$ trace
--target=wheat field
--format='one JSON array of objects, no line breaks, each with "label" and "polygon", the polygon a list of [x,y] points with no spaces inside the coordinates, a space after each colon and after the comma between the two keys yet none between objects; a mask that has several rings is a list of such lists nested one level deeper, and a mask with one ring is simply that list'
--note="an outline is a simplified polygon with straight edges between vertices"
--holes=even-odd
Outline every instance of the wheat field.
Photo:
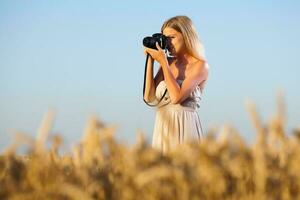
[{"label": "wheat field", "polygon": [[[0,155],[0,199],[17,200],[47,199],[83,200],[103,199],[124,200],[155,200],[164,199],[168,200],[187,199],[195,200],[238,199],[248,200],[252,199],[289,200],[300,199],[300,128],[295,128],[292,133],[285,133],[286,114],[282,95],[278,95],[276,114],[265,123],[260,118],[253,103],[246,101],[246,107],[256,138],[252,145],[247,145],[235,128],[229,125],[225,125],[220,128],[211,128],[205,135],[205,139],[198,143],[189,143],[181,145],[174,151],[164,154],[152,148],[145,140],[143,132],[138,132],[135,145],[129,146],[119,143],[114,139],[115,127],[106,125],[93,116],[89,120],[80,142],[73,145],[70,153],[58,154],[63,142],[59,134],[54,135],[50,133],[54,115],[53,111],[47,112],[42,122],[36,138],[32,138],[17,131],[15,139]],[[25,155],[19,155],[15,152],[21,144],[25,144],[29,147]],[[51,146],[47,149],[46,141],[51,141]]]}]

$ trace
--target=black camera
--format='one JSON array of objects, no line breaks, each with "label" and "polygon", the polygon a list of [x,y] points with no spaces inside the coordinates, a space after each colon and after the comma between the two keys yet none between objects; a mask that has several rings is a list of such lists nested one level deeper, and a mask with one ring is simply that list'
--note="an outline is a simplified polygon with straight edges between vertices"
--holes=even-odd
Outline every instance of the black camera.
[{"label": "black camera", "polygon": [[143,45],[146,47],[150,48],[155,49],[157,50],[156,43],[157,41],[159,45],[162,49],[166,49],[167,48],[168,38],[169,37],[167,37],[161,33],[156,33],[152,35],[152,37],[149,36],[144,38],[143,41]]}]

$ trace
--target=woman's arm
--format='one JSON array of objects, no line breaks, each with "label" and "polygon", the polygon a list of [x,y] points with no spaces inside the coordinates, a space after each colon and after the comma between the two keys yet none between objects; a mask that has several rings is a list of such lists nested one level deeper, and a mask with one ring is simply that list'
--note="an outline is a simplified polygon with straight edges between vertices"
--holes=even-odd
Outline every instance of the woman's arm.
[{"label": "woman's arm", "polygon": [[176,81],[176,80],[171,72],[170,68],[167,61],[162,61],[162,66],[165,79],[166,83],[169,93],[172,105],[173,104],[175,104],[183,102],[195,89],[206,77],[205,63],[206,62],[201,60],[197,62],[192,66],[191,67],[191,71],[187,77],[184,80],[181,85],[181,89],[180,87]]},{"label": "woman's arm", "polygon": [[154,59],[150,56],[148,56],[147,68],[146,75],[146,81],[144,97],[145,101],[149,103],[150,102],[154,101],[155,97],[155,84],[153,78],[153,69]]}]

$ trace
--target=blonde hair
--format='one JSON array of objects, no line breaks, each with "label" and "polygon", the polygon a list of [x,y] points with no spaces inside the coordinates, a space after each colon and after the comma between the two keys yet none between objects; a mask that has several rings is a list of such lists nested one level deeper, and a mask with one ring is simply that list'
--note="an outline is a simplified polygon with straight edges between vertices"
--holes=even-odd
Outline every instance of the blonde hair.
[{"label": "blonde hair", "polygon": [[190,18],[186,16],[181,15],[179,16],[175,16],[169,19],[164,22],[161,28],[161,33],[163,33],[163,30],[168,27],[168,28],[172,28],[179,32],[183,35],[184,42],[186,47],[189,54],[198,59],[206,61],[205,56],[205,52],[204,47],[198,35],[194,25],[193,24]]}]

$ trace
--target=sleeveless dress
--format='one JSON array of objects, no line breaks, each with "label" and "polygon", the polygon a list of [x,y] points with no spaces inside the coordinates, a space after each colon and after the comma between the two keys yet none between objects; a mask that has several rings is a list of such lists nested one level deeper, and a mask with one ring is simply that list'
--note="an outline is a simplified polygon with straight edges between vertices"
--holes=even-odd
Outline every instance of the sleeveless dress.
[{"label": "sleeveless dress", "polygon": [[[182,102],[177,104],[172,104],[167,90],[165,97],[162,100],[156,107],[156,113],[154,126],[153,133],[152,143],[152,147],[161,151],[164,153],[168,152],[173,149],[178,145],[187,142],[191,141],[195,141],[200,142],[203,137],[203,132],[199,116],[197,111],[200,106],[200,101],[202,98],[202,91],[199,85],[198,85],[188,98]],[[160,100],[166,88],[166,84],[163,79],[158,85],[156,89],[156,101]],[[177,78],[177,83],[181,86],[183,80]]]}]

